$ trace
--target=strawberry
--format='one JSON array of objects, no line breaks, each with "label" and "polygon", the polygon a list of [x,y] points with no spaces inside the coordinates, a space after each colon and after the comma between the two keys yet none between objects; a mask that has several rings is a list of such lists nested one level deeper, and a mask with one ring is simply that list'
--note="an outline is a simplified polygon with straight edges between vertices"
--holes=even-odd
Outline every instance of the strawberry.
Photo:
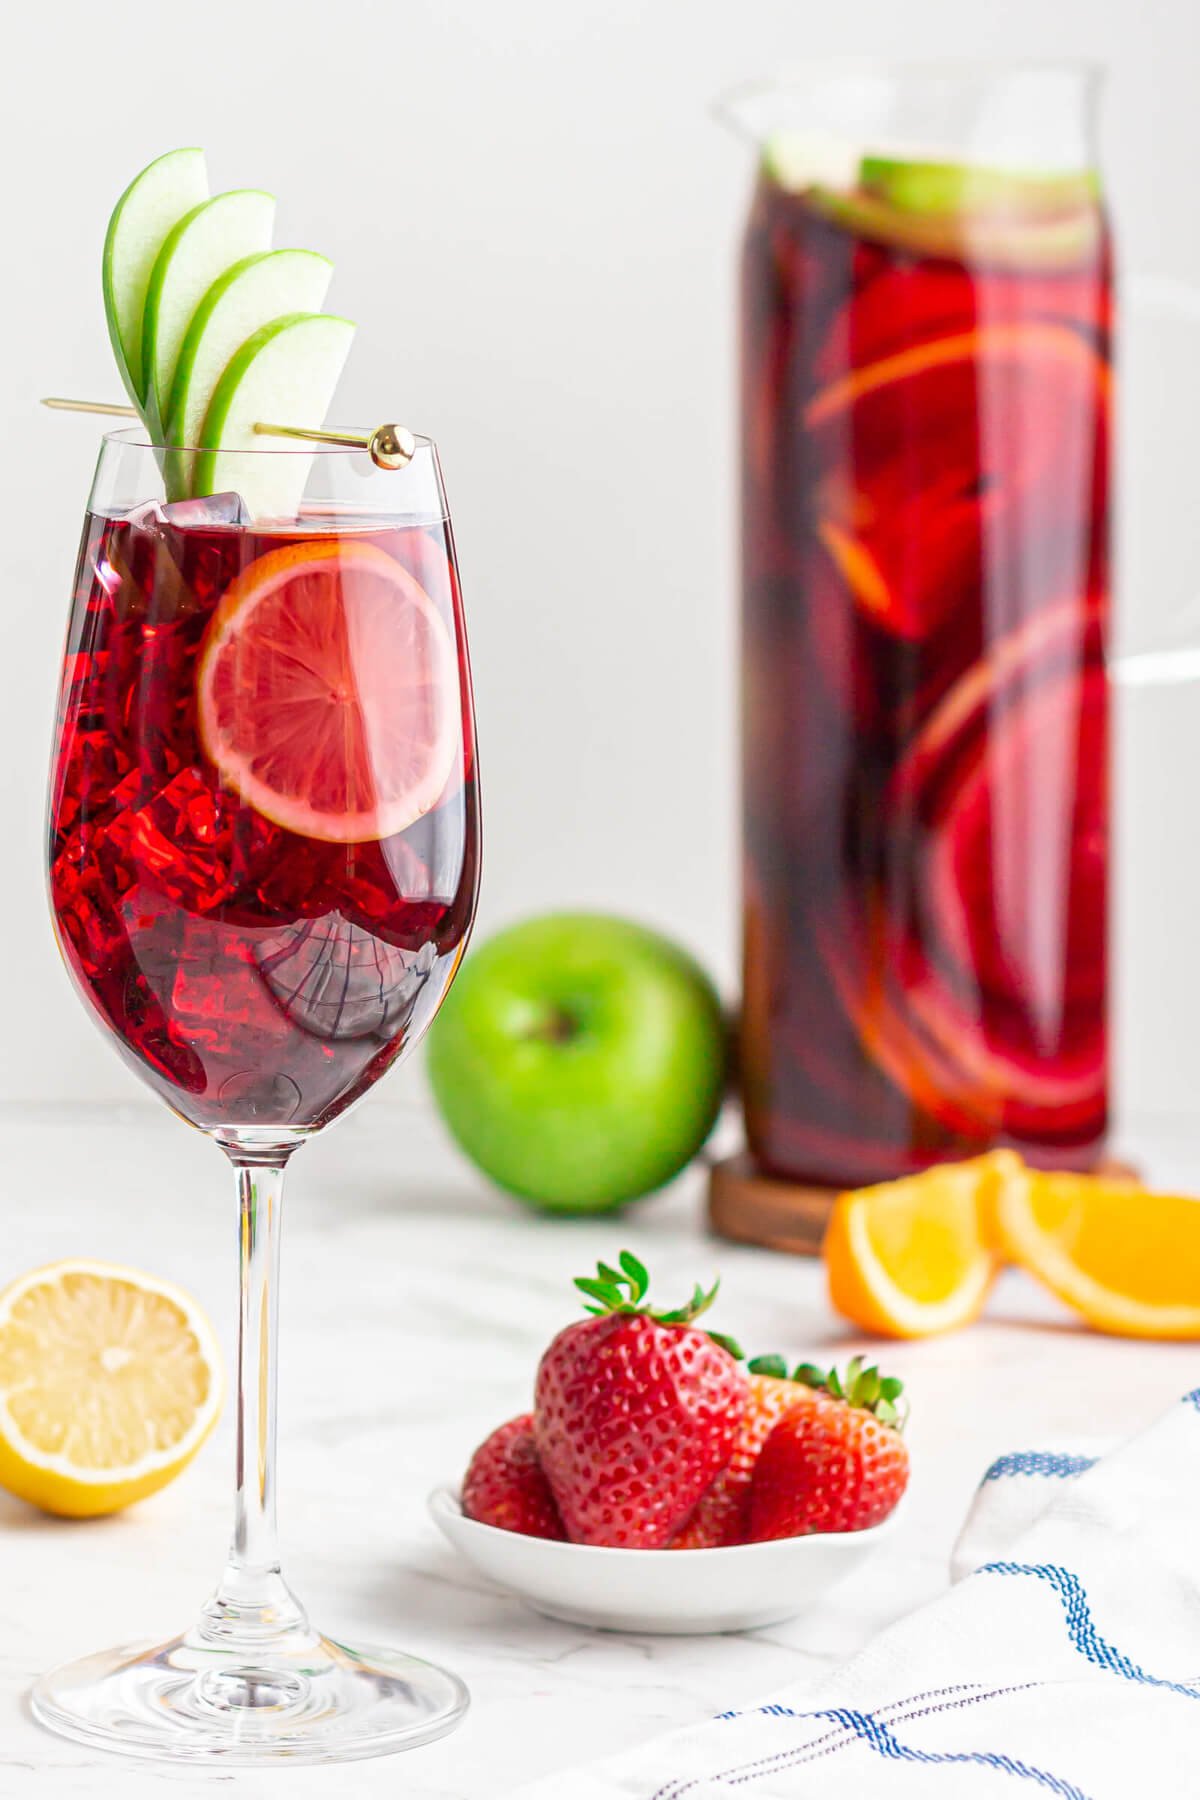
[{"label": "strawberry", "polygon": [[563,1539],[566,1533],[539,1461],[534,1440],[532,1414],[525,1414],[512,1419],[492,1433],[475,1451],[467,1470],[462,1489],[462,1508],[467,1517],[498,1528],[541,1538]]},{"label": "strawberry", "polygon": [[763,1357],[750,1362],[747,1405],[728,1463],[702,1498],[681,1530],[670,1540],[670,1549],[713,1548],[746,1542],[751,1477],[764,1443],[778,1421],[788,1412],[810,1399],[818,1404],[816,1393],[798,1379],[789,1379],[781,1357]]},{"label": "strawberry", "polygon": [[748,1540],[757,1541],[820,1532],[860,1531],[878,1523],[894,1509],[908,1483],[909,1457],[901,1432],[905,1418],[897,1405],[903,1385],[855,1357],[841,1379],[836,1371],[807,1370],[804,1374],[816,1377],[812,1399],[788,1410],[768,1434],[750,1481]]},{"label": "strawberry", "polygon": [[713,1304],[719,1283],[706,1294],[698,1285],[686,1306],[661,1313],[644,1304],[650,1280],[643,1265],[628,1252],[621,1252],[619,1270],[600,1263],[597,1279],[580,1278],[575,1284],[591,1300],[590,1317],[564,1328],[547,1348],[537,1372],[534,1427],[540,1459],[571,1541],[639,1549],[665,1546],[728,1461],[745,1409],[748,1385],[736,1344],[697,1328],[693,1322]]}]

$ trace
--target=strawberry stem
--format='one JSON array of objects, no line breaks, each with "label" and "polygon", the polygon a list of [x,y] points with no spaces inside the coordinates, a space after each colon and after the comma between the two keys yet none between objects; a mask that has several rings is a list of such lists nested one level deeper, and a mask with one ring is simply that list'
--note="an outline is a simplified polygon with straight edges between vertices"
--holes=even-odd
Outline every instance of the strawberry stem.
[{"label": "strawberry stem", "polygon": [[[710,1309],[716,1299],[720,1285],[719,1277],[707,1291],[697,1282],[690,1298],[683,1306],[665,1310],[654,1308],[645,1303],[651,1280],[644,1264],[630,1252],[623,1250],[618,1254],[618,1267],[599,1261],[595,1277],[575,1277],[574,1286],[593,1303],[584,1310],[596,1317],[612,1314],[645,1316],[664,1326],[688,1326]],[[745,1354],[735,1339],[717,1332],[707,1332],[709,1337],[737,1361]]]},{"label": "strawberry stem", "polygon": [[828,1369],[806,1362],[798,1364],[789,1376],[785,1359],[777,1352],[752,1358],[747,1365],[749,1372],[793,1381],[872,1414],[881,1422],[902,1432],[908,1416],[908,1402],[903,1398],[904,1384],[899,1378],[882,1375],[876,1365],[867,1365],[863,1355],[854,1356],[841,1374],[835,1366]]}]

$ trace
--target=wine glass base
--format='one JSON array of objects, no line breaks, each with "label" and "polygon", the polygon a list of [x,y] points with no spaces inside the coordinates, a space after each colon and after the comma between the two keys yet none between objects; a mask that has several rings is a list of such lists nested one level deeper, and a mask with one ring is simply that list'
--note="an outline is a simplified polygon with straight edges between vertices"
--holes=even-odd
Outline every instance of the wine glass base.
[{"label": "wine glass base", "polygon": [[466,1687],[450,1672],[411,1656],[379,1650],[353,1650],[310,1632],[305,1642],[282,1654],[278,1645],[265,1646],[261,1659],[204,1645],[192,1634],[159,1645],[124,1647],[86,1657],[45,1675],[33,1688],[30,1704],[35,1719],[53,1732],[106,1751],[148,1759],[253,1766],[275,1761],[299,1764],[363,1759],[409,1749],[453,1730],[470,1704]]}]

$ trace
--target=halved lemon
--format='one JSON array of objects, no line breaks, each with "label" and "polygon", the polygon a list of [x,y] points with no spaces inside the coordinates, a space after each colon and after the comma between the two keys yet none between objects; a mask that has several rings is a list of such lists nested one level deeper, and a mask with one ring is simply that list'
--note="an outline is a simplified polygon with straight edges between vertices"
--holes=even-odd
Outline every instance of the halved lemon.
[{"label": "halved lemon", "polygon": [[163,1488],[190,1462],[210,1432],[219,1413],[223,1387],[219,1353],[212,1330],[195,1301],[173,1285],[137,1271],[94,1261],[65,1261],[29,1272],[0,1293],[0,1486],[51,1513],[78,1518],[114,1512]]},{"label": "halved lemon", "polygon": [[205,635],[197,682],[198,722],[204,749],[226,782],[254,809],[274,823],[306,837],[340,843],[375,841],[403,831],[434,806],[446,788],[459,747],[461,701],[455,644],[434,602],[404,565],[376,545],[351,536],[330,536],[283,547],[253,560],[224,594]]},{"label": "halved lemon", "polygon": [[1001,1249],[1101,1331],[1134,1337],[1200,1339],[1200,1200],[1176,1194],[1152,1192],[1133,1182],[1084,1175],[1024,1170],[997,1193],[992,1217]]},{"label": "halved lemon", "polygon": [[939,1166],[913,1177],[840,1195],[832,1212],[823,1247],[831,1299],[836,1309],[864,1330],[886,1336],[913,1338],[949,1331],[970,1322],[981,1312],[999,1265],[989,1239],[988,1224],[1000,1189],[1022,1169],[1015,1152],[997,1151],[968,1161]]}]

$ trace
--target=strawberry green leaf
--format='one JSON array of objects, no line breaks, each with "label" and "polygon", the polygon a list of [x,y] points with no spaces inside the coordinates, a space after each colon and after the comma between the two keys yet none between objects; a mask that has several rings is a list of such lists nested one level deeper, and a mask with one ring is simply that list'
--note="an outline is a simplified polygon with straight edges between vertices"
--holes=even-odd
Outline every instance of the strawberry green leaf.
[{"label": "strawberry green leaf", "polygon": [[710,1331],[707,1334],[710,1339],[721,1348],[725,1350],[737,1361],[743,1360],[744,1352],[737,1340],[725,1334]]},{"label": "strawberry green leaf", "polygon": [[875,1407],[881,1396],[881,1384],[878,1369],[873,1367],[863,1371],[855,1383],[852,1398],[853,1403],[869,1410]]},{"label": "strawberry green leaf", "polygon": [[619,1269],[603,1262],[598,1263],[596,1277],[576,1277],[573,1284],[581,1293],[598,1302],[600,1311],[630,1315],[643,1315],[663,1325],[688,1325],[711,1306],[719,1290],[719,1278],[706,1293],[699,1283],[695,1284],[691,1297],[685,1305],[669,1310],[661,1310],[644,1303],[649,1285],[649,1275],[641,1261],[629,1251],[619,1252]]},{"label": "strawberry green leaf", "polygon": [[634,1299],[640,1301],[649,1289],[649,1275],[643,1263],[632,1253],[623,1249],[619,1254],[620,1265],[634,1288]]},{"label": "strawberry green leaf", "polygon": [[787,1365],[782,1355],[772,1353],[752,1358],[747,1365],[748,1371],[755,1374],[783,1379],[788,1377]]},{"label": "strawberry green leaf", "polygon": [[815,1389],[824,1389],[827,1384],[828,1376],[826,1371],[811,1363],[800,1363],[795,1369],[792,1376],[793,1380]]},{"label": "strawberry green leaf", "polygon": [[858,1354],[851,1358],[843,1374],[834,1367],[826,1371],[813,1363],[802,1363],[795,1368],[792,1379],[872,1414],[883,1422],[902,1430],[908,1404],[898,1405],[904,1384],[898,1378],[882,1376],[876,1364],[867,1365],[865,1356]]},{"label": "strawberry green leaf", "polygon": [[614,1308],[622,1304],[623,1298],[618,1288],[609,1283],[584,1277],[575,1279],[575,1285],[581,1292]]}]

